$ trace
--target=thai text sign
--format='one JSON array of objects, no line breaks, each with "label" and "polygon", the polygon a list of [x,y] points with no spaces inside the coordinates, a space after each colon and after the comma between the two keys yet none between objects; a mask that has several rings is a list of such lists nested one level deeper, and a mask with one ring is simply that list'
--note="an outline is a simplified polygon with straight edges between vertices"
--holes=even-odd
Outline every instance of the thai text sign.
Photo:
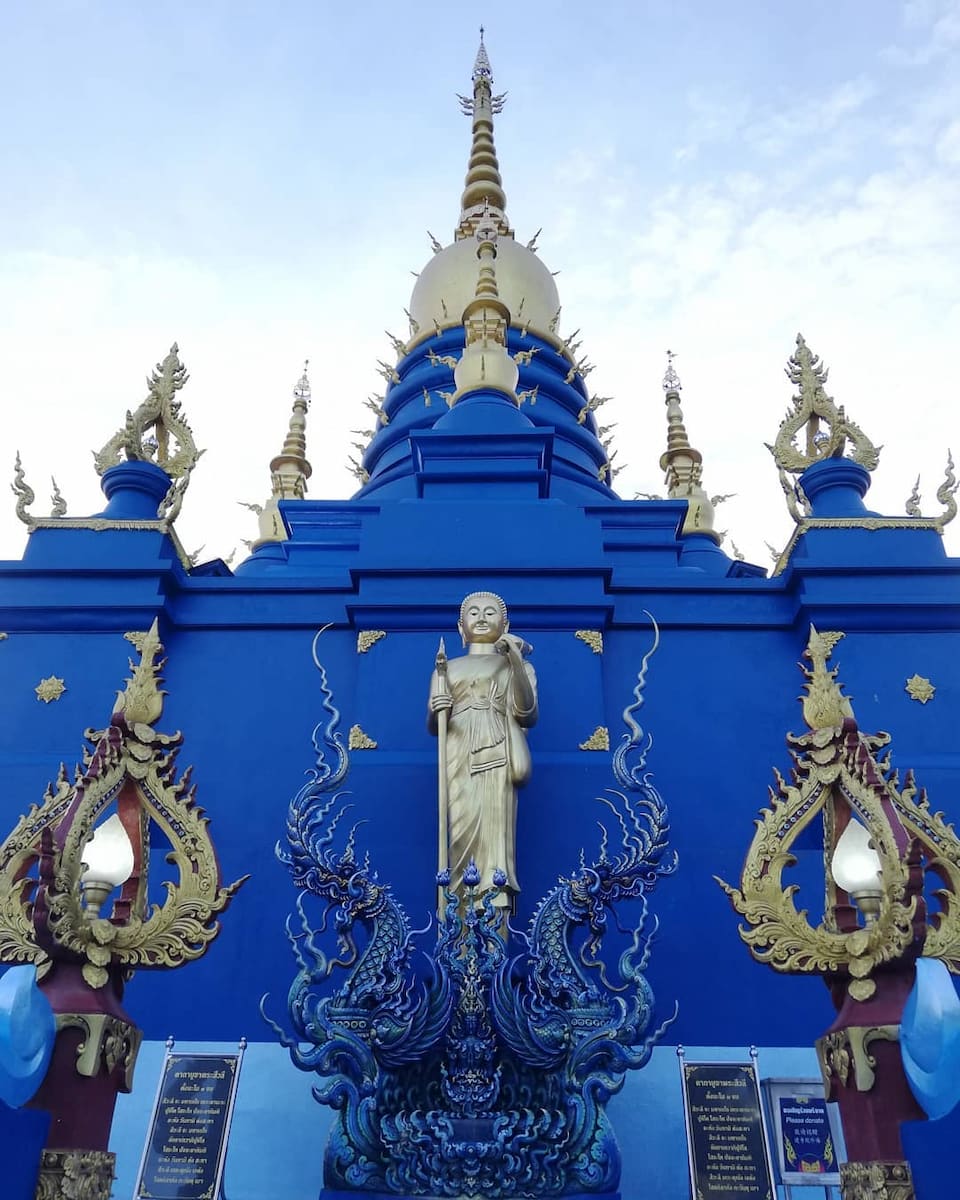
[{"label": "thai text sign", "polygon": [[689,1163],[693,1196],[698,1200],[773,1200],[774,1192],[755,1069],[752,1064],[683,1063],[683,1094],[687,1128]]},{"label": "thai text sign", "polygon": [[225,1157],[229,1128],[239,1071],[240,1055],[180,1054],[167,1053],[135,1194],[135,1200],[217,1200]]}]

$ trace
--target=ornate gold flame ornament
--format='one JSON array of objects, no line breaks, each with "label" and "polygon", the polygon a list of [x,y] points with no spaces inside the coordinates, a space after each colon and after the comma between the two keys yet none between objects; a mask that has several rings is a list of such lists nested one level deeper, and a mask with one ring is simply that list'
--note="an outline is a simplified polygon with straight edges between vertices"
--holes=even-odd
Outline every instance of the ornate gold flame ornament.
[{"label": "ornate gold flame ornament", "polygon": [[177,395],[189,379],[186,368],[180,361],[178,347],[175,342],[165,359],[157,365],[148,380],[148,396],[135,411],[127,413],[125,424],[95,456],[95,468],[100,475],[120,464],[122,455],[127,461],[151,461],[171,477],[171,486],[158,511],[158,518],[173,521],[179,513],[191,474],[202,452],[197,449],[191,430],[181,411],[181,403]]},{"label": "ornate gold flame ornament", "polygon": [[[0,847],[0,963],[34,963],[39,986],[56,1018],[51,1062],[31,1104],[53,1113],[36,1195],[59,1199],[107,1200],[113,1175],[113,1155],[106,1151],[117,1092],[130,1091],[141,1032],[122,1008],[123,986],[137,968],[174,968],[203,955],[219,931],[218,919],[244,879],[224,887],[203,811],[197,806],[187,770],[178,779],[174,763],[183,735],[162,733],[153,728],[163,709],[161,644],[156,620],[148,632],[126,634],[139,653],[106,729],[85,732],[90,745],[71,782],[63,765],[39,807],[33,806]],[[177,878],[163,880],[167,893],[161,904],[148,902],[150,826],[155,825],[169,844],[167,860]],[[109,911],[100,910],[115,889],[120,889]]]},{"label": "ornate gold flame ornament", "polygon": [[[824,389],[830,371],[809,348],[802,335],[797,334],[795,351],[788,361],[785,373],[798,390],[792,398],[792,404],[779,428],[774,444],[768,446],[779,469],[792,473],[801,473],[816,462],[832,457],[842,457],[848,442],[851,449],[850,457],[870,472],[877,466],[880,448],[876,448],[860,427],[846,417],[843,407],[838,407]],[[805,447],[798,449],[795,439],[805,429]]]},{"label": "ornate gold flame ornament", "polygon": [[[178,781],[174,761],[183,735],[158,733],[152,726],[162,713],[163,693],[158,687],[161,649],[156,621],[148,633],[126,634],[142,654],[124,691],[119,694],[109,727],[85,734],[93,749],[84,753],[83,770],[71,784],[63,767],[40,807],[30,809],[0,847],[0,962],[34,962],[42,980],[61,953],[83,962],[82,977],[92,989],[105,986],[111,965],[120,969],[174,967],[201,956],[220,928],[214,917],[225,909],[242,880],[224,888],[203,810],[196,805],[188,770]],[[132,845],[134,866],[109,917],[92,916],[81,886],[84,855],[96,824],[113,804]],[[162,905],[147,905],[148,824],[157,824],[171,845],[170,860],[178,874]],[[39,879],[29,872],[39,863]]]},{"label": "ornate gold flame ornament", "polygon": [[[960,972],[960,842],[940,812],[932,812],[925,791],[919,791],[911,770],[901,781],[888,753],[889,733],[864,734],[828,660],[843,633],[819,632],[811,626],[805,657],[806,694],[801,699],[808,733],[786,736],[794,764],[789,782],[778,772],[768,808],[762,808],[737,889],[717,879],[746,923],[739,930],[755,958],[782,972],[823,974],[839,1013],[832,1027],[817,1045],[829,1099],[838,1100],[851,1162],[843,1173],[843,1200],[879,1200],[889,1193],[873,1188],[872,1180],[897,1179],[896,1196],[911,1200],[914,1194],[898,1133],[900,1121],[924,1117],[908,1088],[900,1055],[900,1023],[919,957],[941,960],[952,973]],[[823,821],[825,894],[824,919],[815,927],[795,903],[797,887],[784,882],[784,871],[796,863],[791,848],[819,814]],[[923,886],[926,871],[939,879],[939,910],[928,919]],[[858,871],[850,870],[849,847],[857,842]]]}]

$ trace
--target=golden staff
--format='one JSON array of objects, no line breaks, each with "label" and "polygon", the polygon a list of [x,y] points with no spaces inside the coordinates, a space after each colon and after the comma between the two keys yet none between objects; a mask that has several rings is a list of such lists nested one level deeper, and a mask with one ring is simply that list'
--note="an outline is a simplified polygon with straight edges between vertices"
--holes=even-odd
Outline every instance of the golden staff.
[{"label": "golden staff", "polygon": [[[447,734],[449,709],[443,707],[437,713],[438,761],[438,871],[446,871],[449,867],[448,793],[447,756]],[[438,679],[438,694],[449,694],[447,682],[447,659],[443,637],[441,636],[435,662]],[[445,900],[444,889],[441,885],[438,890],[439,915],[442,920]]]}]

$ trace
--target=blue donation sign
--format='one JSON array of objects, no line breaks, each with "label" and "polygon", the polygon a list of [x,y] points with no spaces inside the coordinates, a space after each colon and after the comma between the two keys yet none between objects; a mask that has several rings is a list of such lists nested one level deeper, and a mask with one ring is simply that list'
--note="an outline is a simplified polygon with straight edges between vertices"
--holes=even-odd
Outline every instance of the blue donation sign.
[{"label": "blue donation sign", "polygon": [[778,1116],[781,1133],[781,1151],[784,1171],[808,1175],[832,1174],[837,1170],[835,1146],[825,1100],[813,1095],[779,1096]]},{"label": "blue donation sign", "polygon": [[682,1063],[683,1096],[687,1127],[689,1165],[693,1195],[700,1200],[773,1200],[774,1192],[754,1064]]},{"label": "blue donation sign", "polygon": [[242,1054],[168,1054],[165,1059],[149,1133],[135,1191],[135,1200],[217,1200],[219,1193]]}]

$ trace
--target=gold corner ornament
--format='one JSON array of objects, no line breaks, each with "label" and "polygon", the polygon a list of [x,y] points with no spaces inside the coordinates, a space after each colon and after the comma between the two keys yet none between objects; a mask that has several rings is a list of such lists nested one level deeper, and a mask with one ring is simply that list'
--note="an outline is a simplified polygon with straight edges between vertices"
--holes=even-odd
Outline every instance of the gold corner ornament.
[{"label": "gold corner ornament", "polygon": [[41,680],[34,690],[38,700],[48,704],[54,701],[59,700],[67,689],[64,679],[54,676],[49,676]]},{"label": "gold corner ornament", "polygon": [[588,646],[595,655],[603,655],[603,635],[601,630],[576,630],[574,636]]},{"label": "gold corner ornament", "polygon": [[[107,985],[112,970],[126,973],[138,968],[172,968],[202,956],[220,929],[217,919],[244,880],[223,887],[206,817],[196,802],[189,769],[177,779],[175,763],[183,735],[161,733],[152,726],[162,713],[163,694],[158,685],[162,649],[155,622],[149,631],[126,635],[140,650],[140,661],[130,663],[132,675],[117,700],[107,729],[87,731],[88,748],[72,782],[63,766],[38,807],[31,807],[0,847],[0,962],[33,962],[41,979],[59,956],[79,959],[85,982],[95,990]],[[112,808],[131,843],[133,867],[110,917],[102,918],[85,901],[80,882],[85,851],[97,825]],[[166,891],[162,904],[148,902],[147,879],[151,822],[157,826],[171,848],[166,861],[175,868],[177,880],[164,880]]]},{"label": "gold corner ornament", "polygon": [[181,402],[176,396],[189,379],[186,368],[180,361],[178,345],[174,343],[165,359],[157,365],[147,381],[148,396],[133,413],[128,411],[124,425],[95,456],[95,468],[100,475],[120,463],[122,455],[129,461],[145,461],[154,463],[171,477],[171,486],[158,509],[158,517],[173,520],[179,513],[190,476],[202,452],[197,449],[191,430],[181,411]]},{"label": "gold corner ornament", "polygon": [[355,724],[349,729],[348,740],[348,748],[351,750],[372,750],[377,748],[378,742],[369,737],[363,730],[359,724]]},{"label": "gold corner ornament", "polygon": [[[797,334],[796,349],[789,359],[784,373],[799,390],[792,398],[793,407],[787,414],[780,426],[774,444],[768,446],[779,469],[796,474],[802,472],[815,463],[833,457],[842,457],[848,444],[851,449],[850,458],[871,472],[877,466],[880,448],[875,447],[860,427],[846,417],[843,407],[838,407],[825,391],[829,370],[809,348],[802,335]],[[799,450],[794,439],[804,428],[806,432],[805,447]]]},{"label": "gold corner ornament", "polygon": [[360,630],[357,635],[356,653],[361,654],[365,654],[379,641],[387,637],[386,631],[382,630]]},{"label": "gold corner ornament", "polygon": [[936,688],[929,679],[918,674],[914,674],[905,682],[905,689],[912,699],[924,704],[933,698]]},{"label": "gold corner ornament", "polygon": [[606,726],[598,725],[590,736],[583,742],[579,744],[579,749],[583,751],[609,751],[610,747],[609,731]]}]

